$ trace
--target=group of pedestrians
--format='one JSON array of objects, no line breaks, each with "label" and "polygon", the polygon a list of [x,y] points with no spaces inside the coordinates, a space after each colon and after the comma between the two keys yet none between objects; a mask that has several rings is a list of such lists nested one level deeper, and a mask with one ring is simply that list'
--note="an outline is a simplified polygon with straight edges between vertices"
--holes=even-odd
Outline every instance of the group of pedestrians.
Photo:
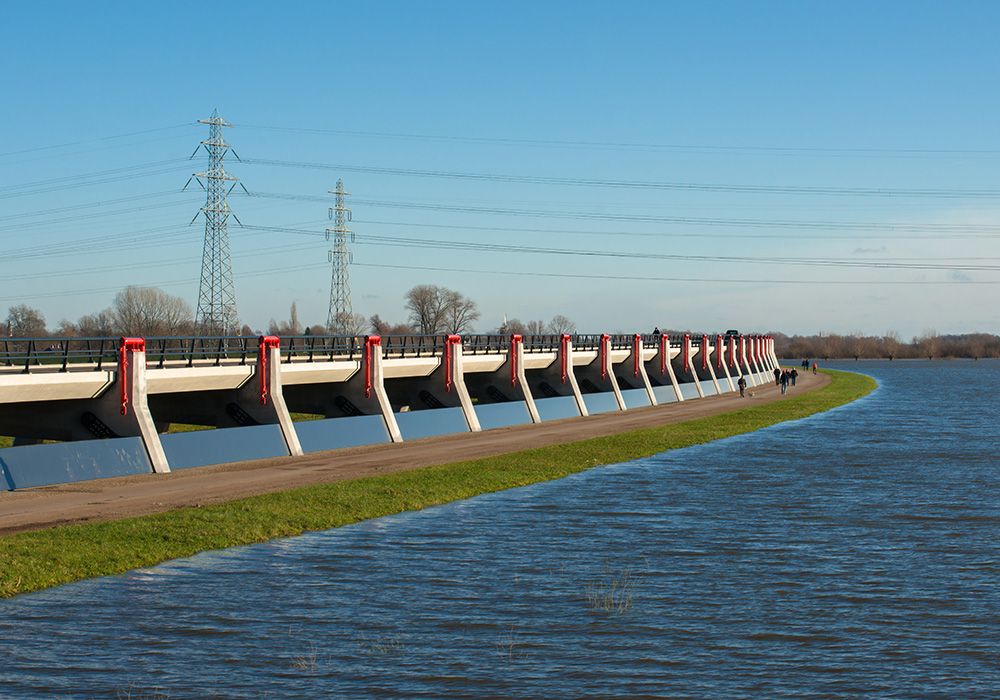
[{"label": "group of pedestrians", "polygon": [[794,368],[790,370],[777,368],[774,371],[776,385],[780,386],[782,395],[786,394],[789,384],[794,387],[796,383],[798,375],[798,371]]}]

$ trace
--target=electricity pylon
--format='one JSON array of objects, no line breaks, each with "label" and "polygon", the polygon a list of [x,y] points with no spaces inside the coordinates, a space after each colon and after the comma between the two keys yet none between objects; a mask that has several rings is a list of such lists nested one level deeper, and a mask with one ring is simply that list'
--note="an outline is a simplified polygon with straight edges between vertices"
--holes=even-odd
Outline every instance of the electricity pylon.
[{"label": "electricity pylon", "polygon": [[233,125],[218,116],[218,111],[214,110],[211,118],[198,121],[210,126],[209,138],[201,142],[192,157],[203,147],[207,152],[209,159],[208,170],[192,175],[185,187],[194,179],[206,190],[206,202],[199,212],[205,216],[205,228],[201,274],[195,322],[203,334],[229,335],[237,331],[238,316],[232,275],[231,258],[227,224],[230,215],[242,225],[229,207],[226,196],[238,185],[239,179],[225,172],[224,157],[230,149],[222,134],[222,129]]},{"label": "electricity pylon", "polygon": [[347,324],[352,314],[352,306],[348,265],[353,260],[348,248],[348,235],[354,240],[353,234],[346,224],[351,220],[351,210],[345,206],[345,197],[350,195],[345,191],[343,180],[338,178],[335,189],[330,192],[336,195],[335,206],[328,211],[328,215],[334,222],[334,227],[326,229],[326,238],[329,242],[332,233],[335,245],[328,251],[328,259],[332,264],[332,277],[327,326],[332,331],[343,333],[347,331]]}]

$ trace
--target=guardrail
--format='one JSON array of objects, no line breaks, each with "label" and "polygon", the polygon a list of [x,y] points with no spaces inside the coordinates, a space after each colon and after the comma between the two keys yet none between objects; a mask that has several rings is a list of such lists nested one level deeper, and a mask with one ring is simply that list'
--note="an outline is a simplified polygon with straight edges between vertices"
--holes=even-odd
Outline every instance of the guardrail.
[{"label": "guardrail", "polygon": [[428,357],[443,353],[447,335],[410,335],[398,336],[382,336],[381,343],[383,358]]},{"label": "guardrail", "polygon": [[522,343],[524,352],[529,353],[554,352],[560,350],[563,336],[555,334],[547,334],[543,335],[525,335],[522,339]]},{"label": "guardrail", "polygon": [[[118,337],[48,337],[44,338],[0,338],[0,368],[20,369],[24,374],[33,371],[76,371],[112,369],[116,366],[122,339]],[[257,359],[259,343],[258,336],[164,336],[145,338],[147,366],[155,368],[202,365],[246,364]],[[282,362],[309,362],[342,359],[356,360],[363,357],[366,336],[326,335],[298,335],[280,337]],[[448,335],[413,335],[381,336],[383,358],[429,357],[443,354]],[[497,334],[470,334],[462,338],[463,352],[470,354],[502,354],[509,351],[512,336]],[[522,335],[523,350],[527,353],[557,352],[562,346],[563,336],[558,334]],[[570,336],[574,349],[587,351],[600,350],[602,334],[579,334]],[[617,334],[609,336],[612,349],[631,349],[635,334]],[[645,347],[660,347],[660,334],[641,334]],[[666,336],[670,347],[681,347],[684,336]],[[701,336],[691,335],[692,344],[700,348]]]},{"label": "guardrail", "polygon": [[107,365],[114,367],[117,361],[117,352],[120,342],[120,338],[96,337],[82,337],[64,338],[4,338],[0,347],[0,366],[11,367],[21,367],[24,373],[30,372],[32,367],[55,369],[62,372],[68,371],[71,365],[99,371]]},{"label": "guardrail", "polygon": [[339,335],[333,336],[302,335],[298,336],[280,336],[280,346],[284,362],[304,361],[305,362],[343,360],[343,359],[354,360],[363,356],[363,347],[366,336],[353,336]]},{"label": "guardrail", "polygon": [[220,366],[225,361],[242,365],[257,357],[259,339],[254,336],[219,336],[211,337],[178,336],[174,337],[146,337],[146,359],[147,367],[163,368],[168,365],[193,367],[195,364]]}]

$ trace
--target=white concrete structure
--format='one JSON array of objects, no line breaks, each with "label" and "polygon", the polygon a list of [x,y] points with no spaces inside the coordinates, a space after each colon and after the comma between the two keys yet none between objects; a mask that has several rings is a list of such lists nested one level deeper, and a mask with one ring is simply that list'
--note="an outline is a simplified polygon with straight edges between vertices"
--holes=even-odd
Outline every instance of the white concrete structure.
[{"label": "white concrete structure", "polygon": [[[0,368],[0,434],[14,435],[19,446],[42,440],[85,441],[109,437],[139,437],[153,472],[168,473],[172,466],[160,438],[173,422],[221,428],[272,426],[268,435],[279,435],[284,454],[301,455],[305,451],[299,433],[309,427],[311,434],[340,425],[338,418],[378,421],[388,442],[404,441],[401,423],[404,414],[458,408],[468,431],[482,431],[481,415],[490,414],[490,428],[517,422],[536,423],[553,419],[549,397],[562,400],[559,417],[589,416],[588,400],[601,411],[655,406],[667,400],[685,401],[682,384],[693,383],[699,398],[706,396],[702,383],[711,381],[715,396],[736,390],[736,379],[744,375],[753,387],[760,384],[777,364],[772,338],[742,336],[682,337],[601,334],[589,336],[537,336],[331,337],[200,339],[149,339],[155,348],[148,353],[144,339],[123,339],[114,351],[53,364],[47,360],[71,354],[17,357]],[[327,422],[307,425],[293,421],[293,414],[310,414]]]}]

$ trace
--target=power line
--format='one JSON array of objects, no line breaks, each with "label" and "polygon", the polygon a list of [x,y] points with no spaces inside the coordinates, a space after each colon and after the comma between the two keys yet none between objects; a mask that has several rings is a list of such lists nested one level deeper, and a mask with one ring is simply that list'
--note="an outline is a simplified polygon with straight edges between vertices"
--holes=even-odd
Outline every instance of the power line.
[{"label": "power line", "polygon": [[588,140],[536,139],[448,135],[419,133],[352,130],[246,124],[239,124],[242,128],[321,135],[342,136],[357,136],[371,138],[457,142],[462,143],[556,147],[637,150],[697,151],[727,153],[839,156],[848,155],[869,157],[874,156],[945,156],[949,157],[981,155],[992,156],[1000,155],[1000,149],[959,149],[832,147],[682,144]]},{"label": "power line", "polygon": [[[424,223],[376,220],[358,220],[358,223],[377,225],[424,228],[523,233],[546,233],[611,237],[674,238],[688,238],[703,239],[707,238],[726,239],[772,239],[801,240],[802,236],[798,234],[758,233],[742,233],[738,234],[710,232],[687,233],[666,231],[650,232],[622,231],[607,231],[572,229],[532,228],[496,226],[429,224]],[[870,234],[820,235],[810,233],[809,240],[849,240],[871,239]],[[937,240],[940,238],[915,235],[887,236],[881,235],[879,240]],[[1000,237],[1000,233],[993,235],[949,236],[948,239],[960,239],[991,238]]]},{"label": "power line", "polygon": [[170,130],[185,127],[192,126],[194,122],[187,122],[185,123],[149,129],[93,138],[84,140],[39,146],[0,153],[0,158],[9,156],[20,155],[47,150],[52,150],[91,143],[97,143]]},{"label": "power line", "polygon": [[[439,249],[501,253],[557,255],[694,262],[716,262],[742,264],[765,264],[799,266],[843,267],[854,268],[965,271],[1000,271],[1000,265],[947,264],[933,263],[902,262],[891,259],[868,259],[812,258],[769,256],[764,257],[679,254],[664,254],[647,251],[607,251],[572,249],[420,238],[411,238],[364,234],[357,243],[365,245],[382,245],[398,247]],[[322,233],[295,228],[247,225],[246,229],[309,236],[322,236]],[[979,258],[960,258],[965,259],[983,259]]]},{"label": "power line", "polygon": [[544,277],[620,281],[638,281],[724,284],[725,283],[766,285],[770,284],[819,286],[824,285],[936,285],[999,285],[1000,281],[958,280],[931,281],[923,280],[814,280],[715,278],[647,276],[570,273],[559,273],[543,271],[525,271],[401,265],[370,263],[355,263],[355,266],[386,269],[466,273],[471,274],[528,277]]},{"label": "power line", "polygon": [[[1000,236],[1000,226],[991,224],[935,224],[802,220],[677,216],[668,216],[553,210],[549,210],[438,204],[423,202],[405,202],[389,200],[355,200],[356,203],[377,207],[525,217],[573,219],[585,220],[661,224],[821,230],[857,230],[862,229],[893,232],[938,232],[942,233],[991,232],[990,238]],[[253,191],[249,196],[262,198],[297,201],[329,201],[329,198],[313,195],[300,195]]]},{"label": "power line", "polygon": [[735,184],[684,182],[664,182],[526,175],[465,172],[334,164],[271,159],[251,158],[243,160],[245,164],[293,168],[346,171],[371,174],[527,184],[626,189],[739,193],[750,194],[874,197],[960,198],[1000,198],[1000,189],[890,188],[840,187]]}]

